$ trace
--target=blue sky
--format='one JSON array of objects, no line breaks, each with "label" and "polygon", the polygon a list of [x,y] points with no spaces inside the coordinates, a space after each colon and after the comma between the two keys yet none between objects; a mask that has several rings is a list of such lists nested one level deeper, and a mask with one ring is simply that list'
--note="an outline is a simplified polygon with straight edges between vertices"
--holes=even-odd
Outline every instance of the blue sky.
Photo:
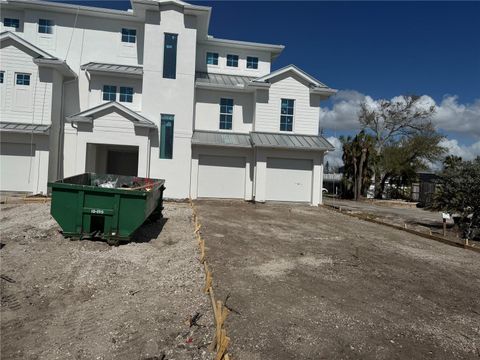
[{"label": "blue sky", "polygon": [[[267,2],[247,1],[196,1],[191,3],[213,7],[210,29],[210,34],[216,37],[286,45],[284,52],[273,64],[274,69],[293,63],[333,88],[349,91],[325,105],[330,108],[336,104],[353,107],[363,95],[375,98],[390,98],[403,94],[429,95],[439,107],[439,129],[460,146],[468,147],[477,146],[480,153],[480,2],[327,2],[313,1],[305,2],[271,1]],[[130,8],[130,1],[63,1],[72,3],[123,9]],[[341,119],[346,113],[330,114],[332,122],[325,122],[331,126],[333,119],[340,124],[335,134],[352,132],[353,120]],[[328,128],[326,134],[333,135],[333,129]]]}]

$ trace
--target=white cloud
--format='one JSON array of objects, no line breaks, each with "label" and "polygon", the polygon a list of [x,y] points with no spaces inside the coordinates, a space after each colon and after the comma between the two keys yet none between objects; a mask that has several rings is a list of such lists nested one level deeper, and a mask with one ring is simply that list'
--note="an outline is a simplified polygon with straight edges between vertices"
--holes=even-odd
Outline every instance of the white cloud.
[{"label": "white cloud", "polygon": [[334,168],[338,168],[342,166],[343,166],[342,154],[343,154],[342,148],[342,144],[338,138],[331,136],[333,137],[328,137],[327,140],[335,147],[334,151],[330,152],[325,156],[324,163],[328,161],[330,169]]},{"label": "white cloud", "polygon": [[471,160],[480,155],[480,140],[468,146],[463,145],[459,144],[456,139],[445,139],[441,141],[440,145],[447,148],[448,154],[462,157],[463,160]]},{"label": "white cloud", "polygon": [[[432,118],[434,125],[439,129],[446,131],[461,133],[480,138],[480,99],[475,100],[472,104],[459,104],[457,96],[447,96],[438,104],[430,97],[426,95],[420,99],[420,107],[428,107],[432,105],[436,105],[436,111]],[[355,130],[359,129],[358,114],[362,102],[366,101],[368,106],[373,107],[377,106],[378,102],[368,96],[353,90],[347,90],[345,91],[339,91],[332,99],[333,104],[331,108],[322,108],[320,112],[320,126],[325,129],[340,130]],[[391,100],[399,100],[397,96]]]}]

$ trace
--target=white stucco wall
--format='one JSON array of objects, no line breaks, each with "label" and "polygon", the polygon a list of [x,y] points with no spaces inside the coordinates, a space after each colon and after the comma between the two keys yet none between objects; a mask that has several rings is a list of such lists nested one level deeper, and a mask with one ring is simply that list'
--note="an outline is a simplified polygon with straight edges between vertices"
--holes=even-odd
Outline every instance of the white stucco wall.
[{"label": "white stucco wall", "polygon": [[[252,132],[254,104],[254,93],[233,92],[202,89],[196,89],[195,96],[195,120],[194,125],[196,130],[221,131],[244,133]],[[226,98],[233,99],[234,107],[233,106],[232,130],[219,130],[220,116],[220,98]]]},{"label": "white stucco wall", "polygon": [[280,132],[280,121],[281,99],[295,99],[293,131],[287,133],[311,135],[318,135],[320,100],[319,95],[311,95],[307,83],[298,77],[287,73],[271,79],[272,84],[269,90],[261,90],[257,91],[255,115],[254,131],[275,132]]},{"label": "white stucco wall", "polygon": [[[196,70],[198,71],[216,73],[221,73],[246,76],[259,77],[270,73],[271,65],[271,54],[266,51],[252,50],[225,46],[209,45],[199,44],[197,49],[196,60]],[[206,56],[207,52],[219,53],[219,58],[218,65],[206,65]],[[247,69],[246,62],[248,56],[259,57],[258,69]],[[226,62],[227,54],[239,56],[238,67],[227,67]]]}]

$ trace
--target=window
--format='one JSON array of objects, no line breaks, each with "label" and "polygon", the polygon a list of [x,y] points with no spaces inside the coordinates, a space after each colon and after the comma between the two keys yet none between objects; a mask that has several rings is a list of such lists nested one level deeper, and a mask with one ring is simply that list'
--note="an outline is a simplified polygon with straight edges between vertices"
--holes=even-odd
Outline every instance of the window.
[{"label": "window", "polygon": [[127,102],[132,103],[133,101],[133,88],[131,87],[120,87],[120,91],[119,100],[121,102]]},{"label": "window", "polygon": [[239,56],[237,55],[227,55],[227,66],[232,67],[238,67],[238,62]]},{"label": "window", "polygon": [[117,90],[116,86],[108,85],[104,85],[103,88],[103,100],[110,101],[116,101],[116,94]]},{"label": "window", "polygon": [[16,80],[16,84],[18,85],[22,85],[29,86],[30,84],[30,74],[21,73],[17,73],[15,74]]},{"label": "window", "polygon": [[228,99],[222,98],[220,102],[220,129],[232,130],[233,106],[233,99]]},{"label": "window", "polygon": [[136,41],[136,30],[134,29],[130,29],[122,28],[122,37],[121,41],[127,43],[135,43]]},{"label": "window", "polygon": [[51,20],[43,19],[39,19],[38,27],[38,31],[39,33],[48,34],[53,34],[53,21]]},{"label": "window", "polygon": [[247,69],[258,69],[258,57],[252,57],[248,56],[247,59]]},{"label": "window", "polygon": [[207,51],[206,58],[206,63],[209,65],[218,65],[218,57],[219,57],[218,53],[208,52]]},{"label": "window", "polygon": [[281,108],[280,127],[280,131],[292,131],[293,127],[294,109],[294,100],[290,99],[281,99]]},{"label": "window", "polygon": [[164,52],[163,75],[164,78],[175,79],[176,77],[176,70],[177,48],[177,42],[178,34],[165,33],[164,44]]},{"label": "window", "polygon": [[19,19],[8,18],[4,18],[4,27],[9,27],[18,29],[19,27]]},{"label": "window", "polygon": [[173,155],[173,149],[174,127],[174,115],[161,114],[161,118],[160,141],[160,159],[172,159]]},{"label": "window", "polygon": [[4,71],[0,71],[0,84],[3,84],[4,82]]}]

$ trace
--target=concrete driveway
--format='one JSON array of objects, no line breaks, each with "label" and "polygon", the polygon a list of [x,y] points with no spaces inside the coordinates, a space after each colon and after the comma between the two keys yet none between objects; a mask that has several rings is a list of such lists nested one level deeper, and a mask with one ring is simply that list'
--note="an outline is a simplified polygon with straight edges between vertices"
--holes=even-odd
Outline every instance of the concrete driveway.
[{"label": "concrete driveway", "polygon": [[478,359],[480,355],[480,258],[479,254],[439,243],[389,228],[355,219],[323,208],[296,205],[258,204],[230,201],[205,201],[196,201],[207,249],[207,255],[214,272],[214,282],[217,297],[224,300],[228,297],[227,304],[232,310],[227,321],[227,330],[232,339],[231,351],[237,359]]}]

